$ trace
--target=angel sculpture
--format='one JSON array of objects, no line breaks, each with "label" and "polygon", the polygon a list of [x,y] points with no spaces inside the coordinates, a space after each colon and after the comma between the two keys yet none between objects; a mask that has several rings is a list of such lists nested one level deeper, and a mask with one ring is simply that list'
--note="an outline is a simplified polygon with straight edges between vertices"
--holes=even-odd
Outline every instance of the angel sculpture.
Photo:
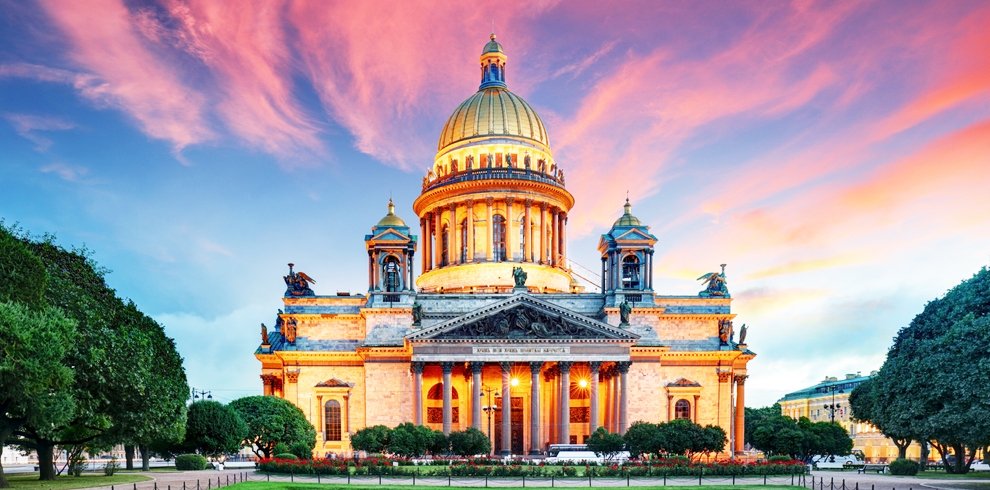
[{"label": "angel sculpture", "polygon": [[745,341],[747,333],[748,328],[746,324],[743,324],[740,330],[739,340],[738,344],[745,344]]},{"label": "angel sculpture", "polygon": [[267,345],[269,344],[268,335],[268,331],[267,326],[263,323],[261,323],[261,329],[262,345]]},{"label": "angel sculpture", "polygon": [[731,297],[727,288],[727,282],[725,274],[725,270],[726,264],[721,264],[722,273],[714,272],[709,272],[699,277],[698,280],[706,284],[706,289],[698,293],[700,297]]},{"label": "angel sculpture", "polygon": [[283,277],[287,288],[285,296],[315,296],[314,292],[309,286],[310,283],[317,283],[314,279],[303,272],[293,272],[294,263],[289,263],[289,274]]}]

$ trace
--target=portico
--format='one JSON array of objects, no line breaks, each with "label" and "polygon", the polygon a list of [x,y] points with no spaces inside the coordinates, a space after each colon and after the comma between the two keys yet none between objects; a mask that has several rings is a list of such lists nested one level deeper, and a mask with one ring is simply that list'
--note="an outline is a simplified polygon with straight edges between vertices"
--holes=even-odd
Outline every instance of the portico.
[{"label": "portico", "polygon": [[[572,312],[523,293],[482,309],[406,336],[412,348],[412,370],[414,377],[413,407],[415,423],[437,426],[446,433],[471,427],[487,432],[499,454],[539,453],[550,443],[581,442],[600,425],[622,433],[627,425],[627,374],[630,362],[630,348],[638,337],[632,333]],[[489,429],[482,419],[485,386],[498,393],[495,399],[497,425]],[[438,384],[442,393],[440,407],[432,406],[429,394]],[[453,397],[455,393],[471,393],[471,397]],[[617,410],[603,411],[602,406],[616,406]],[[459,416],[463,413],[471,413],[470,420]]]}]

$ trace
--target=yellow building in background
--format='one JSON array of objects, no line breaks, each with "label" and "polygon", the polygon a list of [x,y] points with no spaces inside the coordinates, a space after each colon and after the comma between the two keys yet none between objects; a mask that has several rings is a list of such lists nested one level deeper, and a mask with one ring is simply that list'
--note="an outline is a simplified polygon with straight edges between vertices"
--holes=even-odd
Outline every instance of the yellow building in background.
[{"label": "yellow building in background", "polygon": [[[783,415],[796,419],[806,417],[813,422],[823,422],[834,421],[846,429],[853,441],[853,450],[862,452],[867,462],[887,462],[895,460],[898,455],[898,449],[891,439],[886,437],[870,424],[853,420],[849,403],[849,397],[853,389],[877,374],[875,370],[865,377],[859,373],[846,374],[844,378],[830,377],[815,385],[786,395],[778,401]],[[921,448],[919,444],[913,442],[907,449],[907,457],[916,461],[920,459]],[[931,457],[937,457],[937,452],[932,448]]]}]

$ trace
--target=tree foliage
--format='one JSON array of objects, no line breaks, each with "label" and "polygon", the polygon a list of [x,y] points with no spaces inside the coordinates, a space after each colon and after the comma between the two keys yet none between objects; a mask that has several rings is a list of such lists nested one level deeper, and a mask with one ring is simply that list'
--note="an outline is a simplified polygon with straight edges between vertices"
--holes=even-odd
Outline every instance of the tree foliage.
[{"label": "tree foliage", "polygon": [[488,455],[491,451],[491,442],[486,434],[474,428],[469,428],[463,431],[455,431],[450,433],[449,437],[451,452],[462,457],[467,457],[475,455]]},{"label": "tree foliage", "polygon": [[745,407],[745,443],[749,444],[755,447],[752,437],[755,430],[767,419],[771,417],[780,416],[782,412],[779,402],[770,406],[758,408]]},{"label": "tree foliage", "polygon": [[765,452],[768,456],[781,455],[807,461],[814,455],[848,455],[852,448],[852,441],[845,429],[838,424],[831,422],[812,422],[804,416],[797,420],[781,415],[766,417],[760,425],[754,428],[752,436],[753,446]]},{"label": "tree foliage", "polygon": [[[52,337],[50,343],[38,342],[5,353],[4,361],[12,363],[53,363],[73,371],[71,383],[63,383],[46,397],[32,397],[25,384],[3,391],[39,403],[50,403],[49,408],[32,411],[33,417],[17,417],[16,412],[2,411],[8,417],[4,423],[11,436],[7,442],[38,453],[41,480],[50,480],[55,478],[53,467],[55,447],[105,446],[121,442],[145,443],[149,439],[179,430],[187,391],[181,359],[159,325],[138,311],[134,304],[123,302],[104,280],[105,271],[93,262],[86,250],[67,250],[55,243],[52,237],[37,239],[16,235],[0,224],[0,298],[32,309],[38,317],[33,321],[21,319],[13,335],[29,334],[36,338],[38,322],[59,322],[61,317],[74,324],[73,338],[63,352],[58,351],[64,346]],[[50,369],[51,374],[58,379],[61,369]],[[63,330],[55,326],[54,335]]]},{"label": "tree foliage", "polygon": [[[941,297],[928,303],[909,325],[899,331],[878,374],[860,396],[858,418],[869,421],[886,433],[921,441],[928,441],[941,453],[947,472],[966,473],[977,449],[990,445],[990,404],[987,400],[987,383],[985,374],[990,368],[990,275],[990,270],[983,268],[971,278],[964,281]],[[951,462],[949,455],[956,456]]]},{"label": "tree foliage", "polygon": [[283,443],[302,452],[298,446],[304,445],[308,447],[307,453],[311,454],[316,442],[315,430],[301,410],[290,402],[281,398],[269,396],[249,396],[232,401],[229,406],[237,412],[247,425],[248,430],[244,441],[259,457],[268,458],[274,454],[276,444]]},{"label": "tree foliage", "polygon": [[359,451],[364,451],[371,454],[378,454],[386,452],[389,442],[390,430],[387,426],[381,425],[375,425],[356,431],[351,438],[351,444],[353,449]]},{"label": "tree foliage", "polygon": [[598,427],[588,438],[586,442],[588,449],[594,452],[607,461],[611,461],[616,455],[624,450],[625,446],[625,442],[621,434],[612,433],[603,427]]},{"label": "tree foliage", "polygon": [[675,455],[681,455],[692,456],[702,454],[708,454],[724,451],[726,442],[726,432],[720,427],[711,425],[703,427],[687,419],[679,419],[668,422],[656,424],[644,422],[636,422],[627,429],[624,439],[631,456],[653,455],[657,457],[667,457]]},{"label": "tree foliage", "polygon": [[225,454],[238,452],[248,430],[247,426],[235,410],[216,401],[205,400],[192,403],[188,409],[185,443],[186,447],[210,458],[217,458]]}]

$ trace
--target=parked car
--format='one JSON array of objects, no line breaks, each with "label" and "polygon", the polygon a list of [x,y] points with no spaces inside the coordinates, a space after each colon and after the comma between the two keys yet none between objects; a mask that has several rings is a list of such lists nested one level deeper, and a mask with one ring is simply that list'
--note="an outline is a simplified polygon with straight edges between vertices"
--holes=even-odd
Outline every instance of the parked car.
[{"label": "parked car", "polygon": [[824,455],[820,455],[812,457],[811,463],[814,468],[821,469],[843,469],[857,467],[864,465],[865,461],[857,454],[851,454],[846,456]]}]

